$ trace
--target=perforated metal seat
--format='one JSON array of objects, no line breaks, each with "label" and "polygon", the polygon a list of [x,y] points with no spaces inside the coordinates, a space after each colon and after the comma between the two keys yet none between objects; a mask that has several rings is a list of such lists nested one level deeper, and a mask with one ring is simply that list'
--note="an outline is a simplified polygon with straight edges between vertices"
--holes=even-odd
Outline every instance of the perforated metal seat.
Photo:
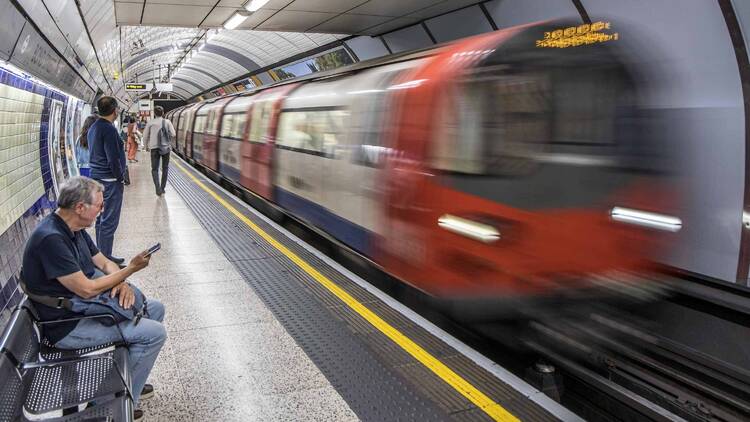
[{"label": "perforated metal seat", "polygon": [[106,420],[132,420],[132,397],[129,392],[128,354],[126,348],[110,344],[78,350],[66,350],[56,349],[40,338],[38,326],[32,318],[36,312],[26,304],[15,311],[0,341],[0,349],[3,353],[0,370],[0,421],[23,420],[81,421]]}]

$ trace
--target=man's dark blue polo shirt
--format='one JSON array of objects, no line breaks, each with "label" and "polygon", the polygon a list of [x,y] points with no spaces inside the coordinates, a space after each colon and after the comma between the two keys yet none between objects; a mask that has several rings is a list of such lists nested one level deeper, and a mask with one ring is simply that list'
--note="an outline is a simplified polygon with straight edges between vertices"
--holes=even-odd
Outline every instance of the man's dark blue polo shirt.
[{"label": "man's dark blue polo shirt", "polygon": [[[43,219],[33,232],[27,241],[23,256],[23,277],[29,291],[34,294],[58,297],[72,297],[74,294],[60,283],[56,278],[82,271],[89,279],[95,275],[95,266],[91,258],[100,252],[86,231],[82,229],[73,233],[63,219],[54,212]],[[75,317],[81,315],[62,309],[56,309],[40,304],[35,304],[41,320],[54,320]],[[45,328],[45,335],[51,342],[55,343],[64,337],[75,328],[77,322],[50,325]]]},{"label": "man's dark blue polo shirt", "polygon": [[126,158],[124,150],[124,144],[120,137],[118,132],[112,123],[105,119],[99,118],[89,129],[87,138],[90,150],[90,158],[89,165],[91,169],[91,178],[98,180],[114,179],[119,182],[123,181],[126,168]]}]

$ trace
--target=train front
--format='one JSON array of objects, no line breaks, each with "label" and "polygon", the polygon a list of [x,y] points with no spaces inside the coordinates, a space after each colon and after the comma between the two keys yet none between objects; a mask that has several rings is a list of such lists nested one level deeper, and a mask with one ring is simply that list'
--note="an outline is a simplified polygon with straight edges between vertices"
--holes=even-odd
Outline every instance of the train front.
[{"label": "train front", "polygon": [[679,160],[666,112],[649,105],[649,89],[657,82],[657,61],[644,56],[628,30],[602,21],[584,25],[559,22],[532,24],[474,37],[449,47],[423,65],[405,75],[393,86],[392,105],[395,115],[385,182],[386,228],[379,247],[386,270],[424,291],[455,306],[463,316],[493,317],[561,308],[583,301],[619,300],[647,300],[656,293],[652,263],[668,250],[682,224],[674,181]]}]

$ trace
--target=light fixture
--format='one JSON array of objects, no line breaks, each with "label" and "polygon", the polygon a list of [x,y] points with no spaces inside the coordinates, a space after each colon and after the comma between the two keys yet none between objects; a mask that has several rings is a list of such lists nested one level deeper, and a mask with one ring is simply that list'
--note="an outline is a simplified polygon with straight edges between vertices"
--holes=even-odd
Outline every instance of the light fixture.
[{"label": "light fixture", "polygon": [[613,207],[610,212],[610,217],[615,221],[637,225],[667,231],[676,232],[682,229],[682,220],[676,217],[667,215],[633,209],[621,207]]},{"label": "light fixture", "polygon": [[244,6],[248,11],[253,12],[257,11],[259,9],[265,5],[270,0],[252,0]]},{"label": "light fixture", "polygon": [[495,227],[485,224],[467,219],[448,214],[439,217],[438,223],[439,227],[451,232],[485,243],[492,243],[497,241],[501,238],[501,234]]},{"label": "light fixture", "polygon": [[237,10],[223,25],[224,28],[230,30],[234,29],[246,20],[246,19],[252,14],[243,10]]}]

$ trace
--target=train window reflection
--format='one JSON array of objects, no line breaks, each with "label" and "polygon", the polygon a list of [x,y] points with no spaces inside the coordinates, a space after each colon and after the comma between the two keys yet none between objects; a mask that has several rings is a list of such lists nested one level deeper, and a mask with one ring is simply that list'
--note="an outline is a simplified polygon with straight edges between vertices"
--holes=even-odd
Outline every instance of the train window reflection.
[{"label": "train window reflection", "polygon": [[262,102],[258,102],[254,104],[252,112],[250,134],[249,138],[250,142],[263,143],[267,142],[267,133],[269,125],[270,125],[274,106],[274,101],[264,101]]},{"label": "train window reflection", "polygon": [[207,117],[206,115],[196,116],[195,120],[194,133],[200,133],[200,134],[204,133],[206,127],[206,123]]},{"label": "train window reflection", "polygon": [[[544,63],[539,66],[490,65],[469,71],[443,94],[435,135],[435,147],[430,153],[433,167],[441,171],[445,182],[462,191],[496,201],[524,208],[541,208],[577,206],[603,202],[638,175],[626,166],[627,154],[635,154],[631,132],[617,130],[634,110],[632,84],[626,72],[616,63],[599,63],[595,66],[580,65],[573,73],[568,67]],[[480,182],[476,180],[477,175],[486,179]]]},{"label": "train window reflection", "polygon": [[349,116],[349,111],[340,109],[292,111],[283,111],[280,117],[277,142],[278,146],[286,149],[299,150],[319,153],[328,156],[333,155],[338,144],[343,143],[341,138],[344,133],[345,122]]},{"label": "train window reflection", "polygon": [[246,119],[246,113],[228,113],[223,116],[221,131],[221,137],[241,140],[243,137],[243,132]]}]

